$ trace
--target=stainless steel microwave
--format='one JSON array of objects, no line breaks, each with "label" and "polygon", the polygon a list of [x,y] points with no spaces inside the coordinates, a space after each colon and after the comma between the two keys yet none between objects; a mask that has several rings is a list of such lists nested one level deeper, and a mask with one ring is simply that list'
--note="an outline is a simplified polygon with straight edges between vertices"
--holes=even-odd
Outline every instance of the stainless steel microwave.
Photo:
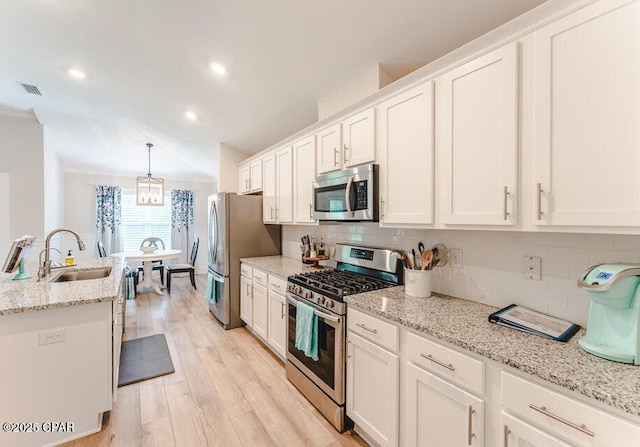
[{"label": "stainless steel microwave", "polygon": [[378,164],[367,164],[321,175],[315,178],[313,184],[313,213],[314,219],[325,221],[378,221]]}]

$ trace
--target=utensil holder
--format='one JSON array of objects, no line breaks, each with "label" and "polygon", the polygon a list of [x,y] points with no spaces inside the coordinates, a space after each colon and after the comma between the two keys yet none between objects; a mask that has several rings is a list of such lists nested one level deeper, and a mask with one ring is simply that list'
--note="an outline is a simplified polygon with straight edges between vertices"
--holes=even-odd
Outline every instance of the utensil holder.
[{"label": "utensil holder", "polygon": [[419,270],[404,268],[405,294],[415,297],[426,298],[431,296],[432,292],[431,286],[432,282],[432,270]]}]

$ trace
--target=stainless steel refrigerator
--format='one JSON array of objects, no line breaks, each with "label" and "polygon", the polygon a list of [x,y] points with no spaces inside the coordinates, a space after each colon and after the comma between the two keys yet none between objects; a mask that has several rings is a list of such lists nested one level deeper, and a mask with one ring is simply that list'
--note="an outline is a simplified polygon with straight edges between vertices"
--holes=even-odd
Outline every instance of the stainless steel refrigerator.
[{"label": "stainless steel refrigerator", "polygon": [[208,225],[208,266],[209,280],[213,279],[209,301],[209,309],[220,322],[226,330],[244,325],[240,316],[240,258],[247,257],[277,255],[281,253],[281,227],[277,225],[264,225],[262,207],[263,196],[243,195],[221,192],[208,197],[209,216]]}]

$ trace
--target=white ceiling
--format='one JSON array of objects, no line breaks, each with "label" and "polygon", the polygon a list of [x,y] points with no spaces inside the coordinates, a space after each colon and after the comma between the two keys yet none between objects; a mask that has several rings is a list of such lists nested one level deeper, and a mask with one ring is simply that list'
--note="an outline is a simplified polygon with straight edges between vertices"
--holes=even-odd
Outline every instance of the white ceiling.
[{"label": "white ceiling", "polygon": [[[217,145],[221,142],[248,153],[258,152],[317,121],[317,101],[378,63],[398,78],[544,2],[537,0],[111,0],[1,0],[0,5],[0,106],[33,111],[44,126],[46,143],[57,151],[66,169],[146,174],[147,154],[145,143],[154,143],[151,165],[154,176],[188,176],[201,179],[213,176]],[[217,78],[208,67],[212,61],[221,61],[230,69],[227,78]],[[87,72],[87,78],[81,81],[70,78],[66,70],[76,66]],[[36,85],[44,96],[26,94],[18,82]],[[188,108],[200,116],[196,122],[187,121],[183,114]]]}]

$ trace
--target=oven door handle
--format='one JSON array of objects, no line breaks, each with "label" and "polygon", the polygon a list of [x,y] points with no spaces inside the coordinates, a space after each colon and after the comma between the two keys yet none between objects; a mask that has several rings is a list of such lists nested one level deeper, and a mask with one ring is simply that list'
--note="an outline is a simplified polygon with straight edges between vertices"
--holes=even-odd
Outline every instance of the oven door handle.
[{"label": "oven door handle", "polygon": [[[315,309],[314,310],[314,314],[319,317],[323,318],[334,323],[340,323],[341,321],[340,317],[335,317],[325,313],[319,311]],[[290,303],[297,307],[297,304],[298,300],[294,298],[289,294],[287,294],[287,298]]]}]

